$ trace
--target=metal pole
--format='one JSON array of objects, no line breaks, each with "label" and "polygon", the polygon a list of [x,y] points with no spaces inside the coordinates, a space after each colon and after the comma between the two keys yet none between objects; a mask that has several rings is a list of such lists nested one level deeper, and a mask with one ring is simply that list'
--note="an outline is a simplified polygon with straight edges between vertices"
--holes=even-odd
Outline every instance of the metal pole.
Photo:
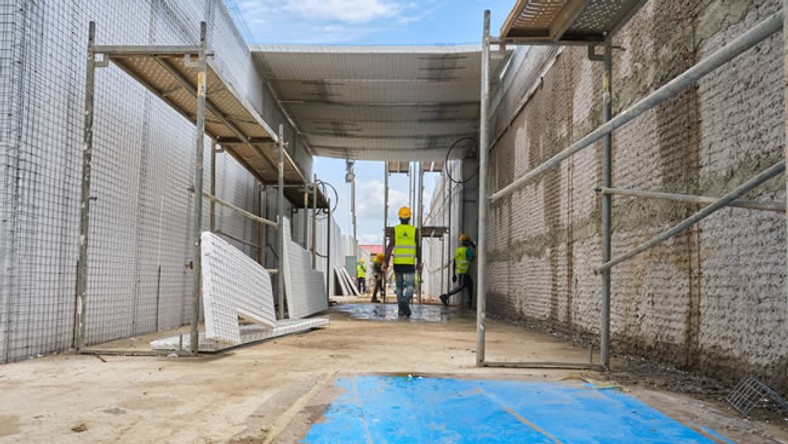
[{"label": "metal pole", "polygon": [[282,124],[280,124],[278,138],[278,179],[277,202],[278,224],[277,232],[278,258],[278,268],[280,271],[277,276],[278,290],[278,319],[284,319],[284,293],[285,289],[284,276],[284,262],[286,259],[284,256],[284,231],[286,229],[284,218],[285,213],[284,208],[284,129]]},{"label": "metal pole", "polygon": [[486,303],[485,284],[487,260],[486,249],[487,214],[489,199],[487,192],[488,159],[489,143],[488,115],[489,111],[490,79],[489,71],[490,57],[490,10],[484,10],[484,24],[482,48],[482,68],[480,118],[479,173],[479,208],[478,221],[479,225],[477,261],[478,265],[478,275],[476,292],[477,296],[477,326],[476,365],[483,366],[485,359],[485,329]]},{"label": "metal pole", "polygon": [[332,231],[331,208],[331,203],[330,199],[327,199],[327,203],[328,205],[326,223],[327,223],[326,250],[326,294],[330,307],[330,287],[331,279],[333,279],[333,274],[331,266],[331,243]]},{"label": "metal pole", "polygon": [[570,146],[492,195],[490,200],[494,202],[510,194],[520,187],[532,181],[548,170],[559,165],[565,159],[586,148],[607,134],[629,122],[640,115],[674,96],[685,88],[770,36],[782,28],[783,12],[779,11],[761,22],[751,29],[713,53],[648,96],[617,115],[607,123],[602,125]]},{"label": "metal pole", "polygon": [[356,213],[355,185],[356,183],[354,173],[353,175],[351,185],[351,213],[352,217],[353,239],[354,256],[357,262],[359,258],[358,255],[358,241],[357,236]]},{"label": "metal pole", "polygon": [[627,253],[618,256],[597,267],[595,271],[599,272],[609,269],[618,264],[680,233],[691,226],[722,208],[726,206],[732,201],[745,194],[770,179],[782,173],[785,169],[785,160],[783,160],[736,188],[722,197],[714,203],[704,208],[675,226],[661,233],[650,240]]},{"label": "metal pole", "polygon": [[[256,224],[256,240],[260,247],[257,252],[257,261],[262,267],[264,263],[265,246],[264,233],[266,229],[265,224]],[[255,181],[255,206],[258,217],[263,218],[262,191],[262,186],[259,181]]]},{"label": "metal pole", "polygon": [[309,203],[309,193],[308,186],[305,182],[304,186],[303,201],[303,231],[303,245],[304,249],[308,249],[308,243],[307,243],[309,219],[308,217]]},{"label": "metal pole", "polygon": [[197,354],[199,350],[199,336],[198,329],[200,317],[201,289],[201,231],[203,195],[203,159],[205,132],[206,90],[206,74],[207,70],[206,53],[207,49],[206,38],[207,27],[206,22],[200,22],[200,42],[198,59],[197,102],[195,136],[195,167],[193,229],[194,240],[193,273],[193,289],[190,349],[193,354]]},{"label": "metal pole", "polygon": [[[647,198],[662,199],[689,203],[708,204],[716,202],[719,198],[703,196],[661,192],[644,190],[615,188],[609,188],[603,187],[596,190],[603,194],[620,195]],[[776,202],[763,202],[751,200],[738,199],[732,202],[727,206],[748,209],[779,212],[785,212],[787,208],[785,204]]]},{"label": "metal pole", "polygon": [[317,176],[315,173],[313,176],[312,191],[313,195],[312,220],[312,242],[311,240],[312,248],[312,270],[316,269],[317,261],[317,245],[316,247],[317,237],[316,231],[317,227]]},{"label": "metal pole", "polygon": [[[388,163],[384,161],[384,208],[383,231],[383,239],[382,246],[385,253],[387,245],[386,242],[387,238],[386,233],[388,225],[388,210],[389,202],[388,204],[389,190],[389,180]],[[382,272],[381,279],[382,277],[382,299],[385,304],[386,300],[386,272]]]},{"label": "metal pole", "polygon": [[[417,197],[417,210],[418,212],[416,221],[418,226],[419,238],[417,241],[422,255],[421,259],[423,264],[424,247],[423,226],[423,178],[424,172],[421,163],[417,163],[415,167],[417,171],[417,179],[418,179],[415,196]],[[424,277],[424,269],[422,265],[422,269],[418,273],[419,278],[417,287],[419,304],[422,304],[422,285]]]},{"label": "metal pole", "polygon": [[[210,196],[216,196],[216,176],[217,146],[214,142],[211,147],[211,158],[210,181]],[[216,204],[212,199],[210,202],[210,208],[209,212],[210,216],[209,220],[210,222],[210,231],[213,232],[216,230],[216,216],[215,212],[216,208]]]},{"label": "metal pole", "polygon": [[[604,368],[609,368],[610,323],[610,307],[611,275],[610,270],[604,270],[602,274],[601,329],[600,347],[601,363]],[[602,121],[604,125],[611,120],[612,114],[612,42],[609,36],[604,44],[603,73]],[[602,196],[601,209],[601,236],[602,262],[607,262],[611,256],[611,219],[612,197],[607,194]],[[602,163],[601,180],[603,188],[612,186],[612,133],[606,133],[602,140]]]},{"label": "metal pole", "polygon": [[80,218],[80,232],[78,260],[76,282],[77,292],[75,326],[74,332],[75,338],[74,344],[75,350],[79,353],[85,346],[88,263],[89,213],[91,199],[90,194],[91,169],[93,142],[94,95],[95,91],[95,69],[96,65],[94,49],[95,39],[95,22],[91,21],[89,25],[89,35],[87,56],[86,87],[84,108],[83,153],[81,199]]},{"label": "metal pole", "polygon": [[[452,246],[452,238],[453,234],[452,230],[453,202],[452,194],[454,185],[450,180],[448,183],[448,223],[447,228],[448,237],[446,247],[447,260],[448,258],[446,276],[447,282],[446,286],[448,291],[451,286],[452,274],[451,262],[453,257],[451,246]],[[448,164],[447,166],[447,172],[448,170]],[[481,202],[480,198],[479,202]],[[447,177],[448,179],[448,172]],[[478,292],[477,297],[478,299]]]},{"label": "metal pole", "polygon": [[[783,36],[783,64],[784,68],[783,75],[784,99],[784,108],[783,112],[784,124],[784,141],[788,141],[788,32],[783,31]],[[782,11],[784,12],[783,17],[783,30],[788,29],[788,14],[784,14],[788,9],[788,0],[783,0]],[[788,310],[788,282],[785,283],[784,294],[786,302],[786,310]],[[784,148],[785,152],[785,161],[788,162],[788,143],[786,143]],[[786,187],[786,191],[788,191],[788,175],[786,175],[784,179]],[[786,211],[786,215],[788,218],[788,211]]]}]

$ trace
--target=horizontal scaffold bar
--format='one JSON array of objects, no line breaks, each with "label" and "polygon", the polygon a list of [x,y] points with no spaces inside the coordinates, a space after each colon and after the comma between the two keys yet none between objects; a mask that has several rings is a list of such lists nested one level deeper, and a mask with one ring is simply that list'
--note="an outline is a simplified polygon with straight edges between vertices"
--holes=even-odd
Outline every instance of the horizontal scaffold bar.
[{"label": "horizontal scaffold bar", "polygon": [[[720,197],[712,197],[652,191],[645,190],[614,188],[603,188],[596,188],[596,191],[605,194],[669,200],[683,202],[701,204],[710,204],[717,201]],[[738,199],[729,203],[728,206],[733,207],[757,210],[779,212],[783,213],[786,212],[786,204],[778,202],[763,202],[759,201]]]},{"label": "horizontal scaffold bar", "polygon": [[687,87],[775,33],[781,30],[783,25],[783,11],[774,14],[743,34],[716,51],[645,98],[620,113],[570,146],[489,197],[490,202],[494,202],[512,193],[517,189],[534,180],[550,169],[557,166],[564,160],[589,146],[601,138],[672,97]]}]

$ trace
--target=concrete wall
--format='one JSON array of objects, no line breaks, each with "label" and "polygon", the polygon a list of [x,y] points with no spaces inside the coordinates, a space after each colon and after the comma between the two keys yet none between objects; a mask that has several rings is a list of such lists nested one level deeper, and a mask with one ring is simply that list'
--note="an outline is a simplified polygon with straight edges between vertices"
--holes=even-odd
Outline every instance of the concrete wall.
[{"label": "concrete wall", "polygon": [[[788,303],[786,299],[786,223],[784,214],[740,209],[724,209],[688,231],[614,268],[612,275],[612,352],[641,356],[733,381],[746,374],[756,374],[784,391],[788,389]],[[782,35],[778,33],[659,107],[613,133],[613,184],[617,187],[719,196],[783,158],[783,98]],[[596,144],[490,208],[488,308],[492,315],[511,320],[525,320],[563,330],[577,337],[598,338],[600,322],[600,278],[591,271],[600,263],[600,202],[593,189],[600,186],[600,144]],[[491,192],[500,189],[589,132],[600,123],[601,63],[588,61],[585,48],[542,48],[519,49],[501,84],[504,92],[494,100]],[[615,50],[613,79],[614,113],[620,112],[780,8],[778,0],[651,0],[613,40],[625,50]],[[613,255],[624,253],[697,211],[699,207],[674,202],[614,197],[613,218]],[[769,201],[786,199],[782,175],[746,197]]]}]

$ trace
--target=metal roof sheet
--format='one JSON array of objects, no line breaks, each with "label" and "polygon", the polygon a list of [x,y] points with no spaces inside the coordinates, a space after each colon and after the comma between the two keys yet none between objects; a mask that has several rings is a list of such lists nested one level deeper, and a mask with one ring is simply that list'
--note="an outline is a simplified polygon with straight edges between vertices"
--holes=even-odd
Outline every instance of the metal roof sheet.
[{"label": "metal roof sheet", "polygon": [[[346,46],[259,45],[251,47],[253,58],[308,145],[320,156],[372,160],[444,161],[448,150],[456,140],[478,134],[481,73],[481,47],[477,45],[435,46]],[[492,69],[497,69],[504,59],[500,54],[492,60]],[[463,157],[464,153],[458,151],[451,156]]]},{"label": "metal roof sheet", "polygon": [[[264,184],[276,184],[278,177],[278,137],[254,108],[223,79],[218,70],[209,59],[206,80],[206,109],[205,132],[221,145],[248,170]],[[197,105],[196,93],[197,66],[187,61],[199,52],[199,48],[108,46],[95,46],[96,54],[102,54],[168,104],[191,122],[195,122]],[[284,180],[289,185],[305,184],[306,179],[291,157],[285,152]],[[296,204],[303,204],[303,189],[286,188],[285,194],[290,201]],[[327,199],[318,192],[318,207],[327,208]]]},{"label": "metal roof sheet", "polygon": [[502,39],[517,39],[535,44],[542,43],[581,43],[604,42],[606,36],[613,34],[636,13],[646,0],[518,0],[501,28],[500,35]]}]

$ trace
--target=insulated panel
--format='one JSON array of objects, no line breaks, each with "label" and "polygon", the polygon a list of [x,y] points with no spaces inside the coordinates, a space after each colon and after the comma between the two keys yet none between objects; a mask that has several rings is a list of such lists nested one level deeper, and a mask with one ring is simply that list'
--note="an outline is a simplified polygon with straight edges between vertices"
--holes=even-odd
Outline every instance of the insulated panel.
[{"label": "insulated panel", "polygon": [[241,343],[241,339],[238,316],[273,328],[277,324],[270,273],[242,252],[210,232],[204,232],[201,237],[202,241],[202,292],[205,315],[206,339],[235,344]]},{"label": "insulated panel", "polygon": [[285,292],[287,299],[289,319],[299,319],[328,309],[328,302],[325,290],[323,273],[312,269],[309,253],[292,240],[289,220],[284,218],[284,229],[285,243],[284,254]]}]

